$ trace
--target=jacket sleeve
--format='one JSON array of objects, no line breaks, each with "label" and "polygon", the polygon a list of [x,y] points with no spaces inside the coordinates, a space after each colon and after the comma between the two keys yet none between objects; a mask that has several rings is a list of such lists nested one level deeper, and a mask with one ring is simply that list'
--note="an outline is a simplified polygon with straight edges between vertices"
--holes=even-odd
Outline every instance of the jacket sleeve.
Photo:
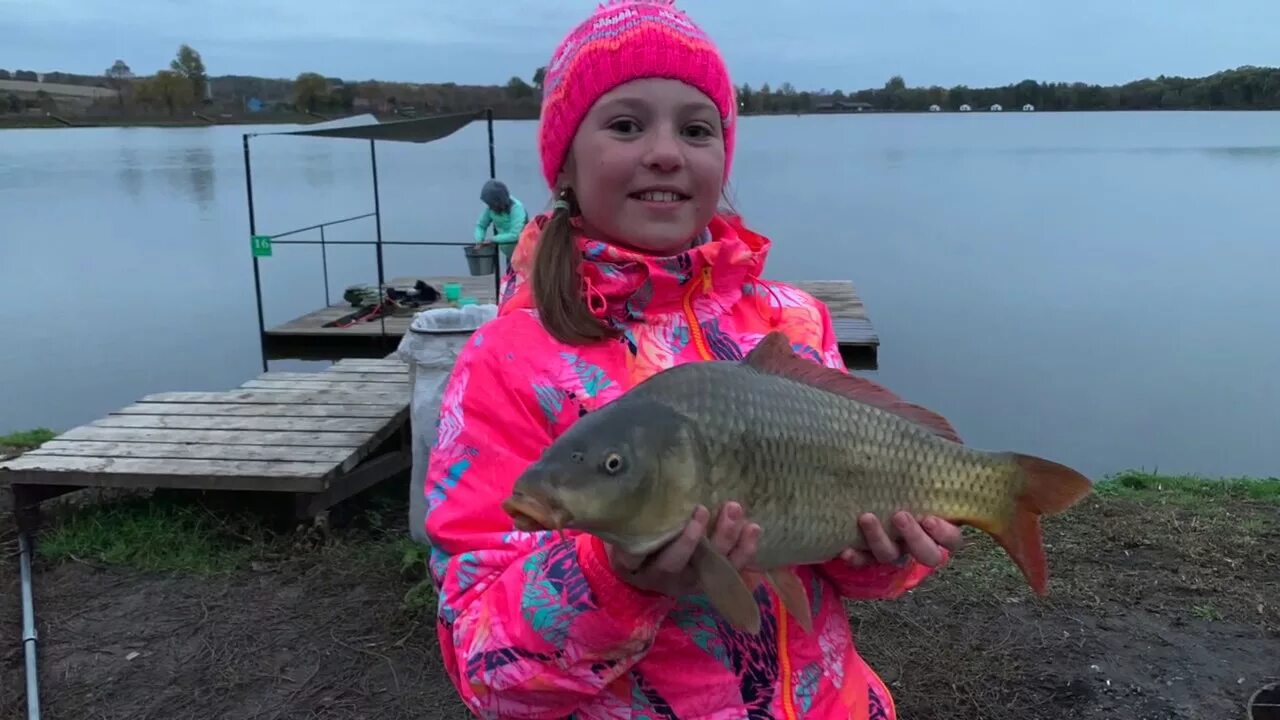
[{"label": "jacket sleeve", "polygon": [[477,221],[474,232],[474,239],[477,243],[483,241],[487,230],[492,220],[492,215],[489,208],[485,207],[482,211]]},{"label": "jacket sleeve", "polygon": [[556,401],[549,398],[553,387],[532,374],[530,359],[519,356],[520,343],[481,328],[462,352],[446,385],[438,427],[437,443],[430,456],[424,487],[427,502],[426,531],[432,546],[430,568],[438,593],[438,636],[447,672],[464,702],[479,716],[511,718],[564,718],[601,693],[645,654],[674,601],[629,586],[612,572],[602,543],[589,534],[520,533],[500,507],[519,473],[552,441]]},{"label": "jacket sleeve", "polygon": [[[817,566],[817,570],[830,579],[844,598],[869,600],[880,599],[895,599],[919,584],[935,570],[909,557],[903,565],[874,563],[862,566],[855,566],[838,558]],[[849,372],[841,356],[829,310],[819,302],[823,326],[823,347],[821,353],[823,364],[842,371]],[[869,389],[882,396],[896,400],[900,399],[885,387],[861,377]],[[950,554],[943,548],[943,565],[949,560]]]},{"label": "jacket sleeve", "polygon": [[510,213],[510,221],[507,230],[499,234],[495,239],[496,242],[505,244],[510,243],[516,243],[528,219],[525,209],[520,201],[513,198]]}]

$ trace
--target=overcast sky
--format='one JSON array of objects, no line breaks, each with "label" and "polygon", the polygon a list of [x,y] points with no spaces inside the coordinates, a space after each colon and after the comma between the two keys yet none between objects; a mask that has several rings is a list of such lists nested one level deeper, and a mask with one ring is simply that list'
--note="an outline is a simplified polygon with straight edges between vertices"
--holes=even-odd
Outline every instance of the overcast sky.
[{"label": "overcast sky", "polygon": [[[1241,65],[1280,65],[1280,0],[792,0],[684,0],[679,4],[721,44],[737,84],[790,81],[799,89],[851,90],[882,85],[892,74],[902,74],[909,85],[999,85],[1026,79],[1112,83],[1161,74],[1202,75]],[[209,73],[292,77],[305,70],[352,80],[375,79],[416,82],[503,83],[514,74],[529,79],[535,67],[545,64],[558,38],[596,4],[585,0],[7,0],[0,0],[0,68],[99,74],[120,57],[139,75],[165,67],[182,41],[200,50]]]}]

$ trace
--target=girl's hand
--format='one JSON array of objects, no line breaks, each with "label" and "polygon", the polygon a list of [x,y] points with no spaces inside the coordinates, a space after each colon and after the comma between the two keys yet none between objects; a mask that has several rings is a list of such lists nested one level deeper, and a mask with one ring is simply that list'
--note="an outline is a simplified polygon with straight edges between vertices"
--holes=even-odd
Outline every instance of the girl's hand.
[{"label": "girl's hand", "polygon": [[867,565],[876,562],[887,564],[904,564],[910,557],[929,567],[937,567],[943,560],[943,547],[953,553],[964,544],[960,528],[935,516],[926,516],[919,522],[908,512],[899,512],[892,517],[900,536],[899,544],[895,544],[890,538],[876,516],[869,512],[859,517],[859,526],[868,546],[866,550],[847,548],[840,554],[841,558],[857,566]]},{"label": "girl's hand", "polygon": [[[710,512],[703,506],[699,505],[682,533],[661,549],[648,556],[636,556],[628,554],[606,543],[606,547],[615,572],[628,583],[640,589],[673,597],[698,592],[697,579],[689,563],[700,538],[706,536]],[[708,539],[716,550],[726,556],[735,569],[740,570],[754,563],[761,528],[756,523],[747,523],[740,505],[731,501],[722,508],[713,533]]]}]

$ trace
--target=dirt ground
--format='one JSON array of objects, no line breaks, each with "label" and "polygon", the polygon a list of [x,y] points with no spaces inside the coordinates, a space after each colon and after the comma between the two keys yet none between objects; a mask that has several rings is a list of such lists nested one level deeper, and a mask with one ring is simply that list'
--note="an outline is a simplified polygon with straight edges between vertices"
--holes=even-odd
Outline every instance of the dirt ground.
[{"label": "dirt ground", "polygon": [[[1162,501],[1145,492],[1092,497],[1065,516],[1045,523],[1052,580],[1048,600],[1034,598],[1001,552],[977,534],[951,565],[901,601],[849,604],[863,653],[891,684],[902,719],[1243,719],[1247,696],[1268,680],[1280,680],[1280,506],[1273,501],[1175,496]],[[297,535],[231,571],[208,574],[136,570],[85,557],[37,560],[35,580],[43,718],[468,718],[442,673],[428,608],[405,598],[421,577],[421,566],[404,560],[405,541],[360,523],[328,534]],[[0,622],[0,718],[25,718],[15,533],[6,525],[0,531],[5,571]],[[381,515],[390,528],[403,521],[403,508],[390,507]]]}]

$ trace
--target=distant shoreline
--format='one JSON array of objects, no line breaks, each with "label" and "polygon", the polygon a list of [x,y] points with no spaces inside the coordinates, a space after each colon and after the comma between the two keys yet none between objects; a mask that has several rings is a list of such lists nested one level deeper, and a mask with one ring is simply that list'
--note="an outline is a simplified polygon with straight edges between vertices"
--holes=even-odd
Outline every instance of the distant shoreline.
[{"label": "distant shoreline", "polygon": [[117,127],[181,128],[235,125],[288,124],[308,124],[322,121],[310,116],[289,114],[264,115],[260,117],[249,117],[241,116],[209,120],[196,117],[152,118],[112,118],[92,119],[66,118],[70,125],[51,117],[0,116],[0,130],[9,129],[67,129]]},{"label": "distant shoreline", "polygon": [[[0,129],[68,129],[117,127],[160,128],[184,128],[238,125],[311,124],[362,116],[370,113],[357,113],[321,119],[312,116],[297,114],[264,114],[260,116],[238,116],[231,118],[204,119],[196,117],[138,118],[66,119],[70,125],[51,117],[0,116]],[[1162,108],[1128,109],[1121,108],[1044,110],[1025,111],[1017,108],[1000,111],[977,109],[965,112],[954,110],[937,111],[901,110],[776,112],[741,113],[740,117],[823,116],[837,115],[961,115],[1016,114],[1117,113],[1262,112],[1280,112],[1272,108]],[[536,121],[536,116],[494,117],[501,120]],[[383,117],[384,122],[413,118]]]}]

